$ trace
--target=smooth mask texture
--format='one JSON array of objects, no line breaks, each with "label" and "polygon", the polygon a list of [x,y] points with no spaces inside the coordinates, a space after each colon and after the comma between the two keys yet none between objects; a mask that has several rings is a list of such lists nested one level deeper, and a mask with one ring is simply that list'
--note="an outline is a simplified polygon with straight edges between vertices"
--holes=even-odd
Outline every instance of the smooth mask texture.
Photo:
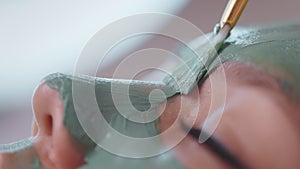
[{"label": "smooth mask texture", "polygon": [[[299,69],[300,59],[300,22],[295,23],[277,24],[260,27],[248,28],[238,28],[233,30],[230,37],[225,42],[219,56],[222,62],[233,61],[238,61],[250,64],[268,73],[279,81],[283,89],[291,98],[300,99],[300,73]],[[215,64],[212,68],[217,66]]]}]

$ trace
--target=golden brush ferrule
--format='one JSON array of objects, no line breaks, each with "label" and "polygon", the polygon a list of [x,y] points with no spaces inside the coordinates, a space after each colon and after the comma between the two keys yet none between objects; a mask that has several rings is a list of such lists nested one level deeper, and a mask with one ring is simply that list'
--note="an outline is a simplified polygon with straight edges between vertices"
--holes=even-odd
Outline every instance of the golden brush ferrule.
[{"label": "golden brush ferrule", "polygon": [[220,23],[221,29],[223,28],[225,24],[226,24],[230,25],[230,29],[232,29],[234,27],[243,11],[248,1],[249,0],[230,0],[227,5],[221,19]]}]

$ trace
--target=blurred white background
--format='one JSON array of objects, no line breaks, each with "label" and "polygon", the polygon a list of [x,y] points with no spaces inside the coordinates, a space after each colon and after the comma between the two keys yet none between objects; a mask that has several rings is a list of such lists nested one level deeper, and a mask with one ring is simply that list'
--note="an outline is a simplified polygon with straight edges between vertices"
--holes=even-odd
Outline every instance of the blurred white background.
[{"label": "blurred white background", "polygon": [[[226,0],[167,0],[163,1],[157,0],[127,0],[119,1],[115,0],[107,1],[82,1],[84,0],[72,1],[67,0],[63,1],[56,0],[50,1],[27,0],[29,1],[13,0],[0,0],[0,7],[0,80],[1,84],[0,91],[0,144],[18,140],[30,136],[32,116],[31,98],[35,88],[43,77],[50,73],[55,72],[71,73],[76,60],[85,44],[95,33],[106,25],[120,18],[134,14],[148,12],[160,12],[174,14],[188,20],[205,32],[211,31],[216,22],[218,22],[227,2]],[[250,0],[238,24],[239,25],[247,25],[272,22],[277,21],[300,20],[300,1],[296,0],[288,0],[284,1],[274,0]],[[146,45],[152,44],[159,44],[167,46],[167,44],[158,42],[159,40],[152,39],[150,42],[142,42]],[[153,24],[158,30],[163,28],[164,24]]]}]

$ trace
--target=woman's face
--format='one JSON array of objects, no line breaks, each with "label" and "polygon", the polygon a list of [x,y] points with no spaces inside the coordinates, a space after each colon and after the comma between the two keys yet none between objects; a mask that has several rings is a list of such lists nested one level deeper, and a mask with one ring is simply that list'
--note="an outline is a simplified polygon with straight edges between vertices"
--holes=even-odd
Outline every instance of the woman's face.
[{"label": "woman's face", "polygon": [[[163,132],[172,125],[176,125],[178,127],[172,127],[174,135],[170,135],[161,138],[164,145],[167,145],[177,138],[177,134],[184,134],[187,132],[183,126],[193,127],[193,130],[200,130],[200,127],[206,119],[212,117],[207,115],[213,102],[217,97],[213,97],[215,89],[211,87],[212,85],[210,79],[215,79],[213,83],[218,83],[223,84],[224,80],[221,75],[224,70],[226,77],[226,85],[215,85],[215,87],[220,87],[219,91],[226,89],[226,100],[223,115],[212,137],[205,142],[200,144],[194,134],[190,132],[184,139],[171,150],[177,160],[187,169],[210,168],[234,168],[234,162],[239,161],[237,162],[246,168],[264,169],[267,168],[277,169],[275,168],[299,168],[300,164],[300,126],[298,123],[300,119],[300,107],[283,93],[279,84],[273,77],[252,66],[238,62],[228,62],[222,65],[224,69],[217,68],[198,88],[194,90],[188,95],[177,95],[169,99],[161,107],[163,111],[158,124],[159,129]],[[37,90],[34,99],[34,104],[36,116],[39,125],[35,146],[40,161],[44,167],[57,168],[76,168],[84,163],[84,152],[74,140],[66,128],[63,123],[63,103],[58,92],[43,83]],[[0,155],[0,163],[5,162],[10,165],[12,164],[8,158],[11,156],[4,155]],[[173,122],[179,117],[181,123]],[[195,110],[197,113],[196,122],[194,114]],[[185,104],[180,105],[183,99]],[[52,117],[50,121],[48,117]]]},{"label": "woman's face", "polygon": [[[259,169],[270,168],[299,168],[300,164],[300,131],[300,126],[297,122],[300,117],[300,108],[283,93],[279,84],[274,78],[251,66],[242,63],[234,62],[227,62],[223,66],[226,76],[227,85],[226,86],[226,102],[224,112],[221,120],[213,136],[230,154],[246,168],[255,168]],[[195,90],[190,94],[186,96],[182,96],[178,95],[168,100],[165,110],[160,119],[159,127],[163,131],[172,125],[176,118],[180,110],[183,112],[180,118],[185,125],[199,130],[205,119],[210,108],[212,92],[210,78],[216,78],[216,84],[220,79],[218,77],[222,70],[218,67],[203,84],[199,86],[199,90]],[[207,143],[200,144],[196,138],[188,134],[174,149],[175,156],[189,169],[206,168],[233,168],[229,161],[222,159],[221,154],[206,145]],[[193,126],[190,126],[189,113],[198,107],[196,104],[200,104],[199,112],[196,121]],[[199,91],[200,103],[193,101],[193,95]],[[187,106],[179,106],[182,99],[188,100],[191,104]],[[172,140],[172,136],[163,139],[165,144]],[[180,132],[185,133],[183,129],[175,132]]]}]

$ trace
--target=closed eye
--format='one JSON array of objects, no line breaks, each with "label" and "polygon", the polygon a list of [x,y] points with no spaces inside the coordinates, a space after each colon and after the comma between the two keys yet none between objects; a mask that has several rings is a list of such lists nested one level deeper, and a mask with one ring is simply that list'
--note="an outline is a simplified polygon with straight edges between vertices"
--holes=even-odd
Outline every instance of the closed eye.
[{"label": "closed eye", "polygon": [[[211,135],[204,143],[204,145],[208,147],[208,149],[222,160],[231,166],[236,169],[246,169],[245,165],[241,163],[241,161],[236,157],[220,142],[215,138],[212,136]],[[190,129],[181,121],[181,128],[185,131],[189,133],[187,134],[191,136],[195,139],[196,139],[199,144],[198,140],[201,132],[205,132],[194,128]]]}]

